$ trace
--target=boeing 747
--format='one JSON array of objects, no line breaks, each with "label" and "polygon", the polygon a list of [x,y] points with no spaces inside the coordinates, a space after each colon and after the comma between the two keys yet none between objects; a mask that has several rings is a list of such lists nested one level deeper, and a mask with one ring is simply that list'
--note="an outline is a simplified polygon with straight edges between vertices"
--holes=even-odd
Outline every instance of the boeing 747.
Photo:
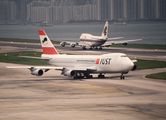
[{"label": "boeing 747", "polygon": [[80,42],[75,42],[63,41],[59,44],[63,47],[66,45],[64,44],[71,44],[69,45],[73,48],[74,48],[76,44],[77,45],[81,46],[84,51],[88,46],[91,49],[95,48],[96,49],[102,49],[102,47],[108,47],[113,44],[122,44],[126,46],[128,43],[129,42],[142,40],[142,39],[126,40],[121,40],[115,41],[115,39],[120,39],[124,37],[122,37],[108,38],[108,21],[106,21],[106,22],[103,29],[102,34],[101,36],[95,36],[88,33],[84,33],[80,36],[79,41]]},{"label": "boeing 747", "polygon": [[37,31],[39,31],[39,35],[43,53],[40,57],[32,57],[22,56],[25,57],[30,58],[41,59],[47,62],[52,65],[54,65],[50,67],[46,66],[7,66],[7,68],[26,68],[30,70],[32,75],[41,76],[45,72],[49,71],[51,69],[60,70],[62,75],[71,77],[76,78],[82,78],[87,77],[85,78],[90,78],[94,77],[90,74],[98,74],[99,79],[100,78],[105,78],[104,74],[109,73],[121,73],[120,79],[124,79],[123,73],[124,74],[125,74],[132,70],[136,70],[137,66],[132,63],[137,61],[135,60],[131,60],[123,53],[111,53],[100,55],[69,55],[59,54],[47,35],[44,30],[41,29]]}]

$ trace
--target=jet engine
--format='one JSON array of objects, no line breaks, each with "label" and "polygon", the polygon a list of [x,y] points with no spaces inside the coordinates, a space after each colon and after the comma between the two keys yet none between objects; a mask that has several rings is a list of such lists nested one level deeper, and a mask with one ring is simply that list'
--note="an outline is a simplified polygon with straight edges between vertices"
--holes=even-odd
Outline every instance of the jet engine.
[{"label": "jet engine", "polygon": [[73,49],[75,46],[75,44],[70,44],[70,45]]},{"label": "jet engine", "polygon": [[66,71],[64,74],[64,76],[68,76],[71,77],[76,75],[76,71],[70,70]]},{"label": "jet engine", "polygon": [[39,69],[36,69],[30,72],[32,73],[30,74],[34,75],[39,76],[43,75],[43,70]]},{"label": "jet engine", "polygon": [[60,44],[63,48],[65,46],[65,42],[61,42]]},{"label": "jet engine", "polygon": [[135,71],[137,68],[137,66],[135,64],[132,69],[131,70],[131,71]]},{"label": "jet engine", "polygon": [[127,46],[128,43],[122,43],[122,45]]}]

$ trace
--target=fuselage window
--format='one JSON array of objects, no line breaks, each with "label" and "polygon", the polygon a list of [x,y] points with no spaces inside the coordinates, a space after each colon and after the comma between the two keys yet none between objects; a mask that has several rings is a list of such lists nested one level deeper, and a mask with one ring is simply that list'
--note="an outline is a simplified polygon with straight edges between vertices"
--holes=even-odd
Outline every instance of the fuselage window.
[{"label": "fuselage window", "polygon": [[128,57],[125,55],[121,55],[121,57]]}]

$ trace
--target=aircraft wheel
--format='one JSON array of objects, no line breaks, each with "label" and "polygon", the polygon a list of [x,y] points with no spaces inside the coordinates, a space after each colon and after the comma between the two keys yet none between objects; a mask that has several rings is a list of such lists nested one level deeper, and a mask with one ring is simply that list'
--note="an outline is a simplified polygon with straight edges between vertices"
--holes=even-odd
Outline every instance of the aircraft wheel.
[{"label": "aircraft wheel", "polygon": [[74,76],[74,79],[78,79],[78,77],[76,76]]},{"label": "aircraft wheel", "polygon": [[98,74],[98,78],[101,78],[100,74],[99,76]]},{"label": "aircraft wheel", "polygon": [[126,78],[123,76],[120,77],[121,80]]},{"label": "aircraft wheel", "polygon": [[100,74],[99,73],[98,78],[105,78],[105,75]]},{"label": "aircraft wheel", "polygon": [[100,74],[99,73],[98,78],[105,78],[105,75]]},{"label": "aircraft wheel", "polygon": [[121,75],[120,79],[125,79],[125,76],[124,78],[123,73],[121,73]]},{"label": "aircraft wheel", "polygon": [[100,47],[99,50],[102,50],[102,47]]},{"label": "aircraft wheel", "polygon": [[85,77],[87,78],[93,78],[93,76],[92,75],[88,75],[88,76]]},{"label": "aircraft wheel", "polygon": [[86,48],[84,47],[81,49],[86,50]]},{"label": "aircraft wheel", "polygon": [[99,50],[98,49],[96,46],[95,50]]}]

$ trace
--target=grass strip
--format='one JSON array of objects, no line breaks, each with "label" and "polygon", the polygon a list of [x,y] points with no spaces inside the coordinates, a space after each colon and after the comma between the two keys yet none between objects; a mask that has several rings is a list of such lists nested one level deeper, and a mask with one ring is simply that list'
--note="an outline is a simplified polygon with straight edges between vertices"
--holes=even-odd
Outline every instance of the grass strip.
[{"label": "grass strip", "polygon": [[145,60],[137,59],[137,62],[134,64],[137,65],[137,70],[149,69],[158,68],[165,68],[166,66],[166,61],[162,61],[150,60]]},{"label": "grass strip", "polygon": [[161,79],[166,80],[166,72],[160,72],[162,73],[157,73],[144,76],[147,78],[157,79]]},{"label": "grass strip", "polygon": [[150,44],[129,44],[126,46],[121,45],[123,44],[114,44],[109,47],[115,47],[128,48],[133,48],[146,49],[152,49],[156,50],[161,49],[162,50],[166,50],[166,45]]},{"label": "grass strip", "polygon": [[27,56],[40,57],[42,53],[42,52],[27,51],[23,51],[21,52],[17,52],[1,53],[0,56],[0,62],[13,63],[17,64],[32,65],[49,65],[48,63],[42,60],[37,59],[33,59],[29,58],[17,57],[23,55],[23,56]]}]

